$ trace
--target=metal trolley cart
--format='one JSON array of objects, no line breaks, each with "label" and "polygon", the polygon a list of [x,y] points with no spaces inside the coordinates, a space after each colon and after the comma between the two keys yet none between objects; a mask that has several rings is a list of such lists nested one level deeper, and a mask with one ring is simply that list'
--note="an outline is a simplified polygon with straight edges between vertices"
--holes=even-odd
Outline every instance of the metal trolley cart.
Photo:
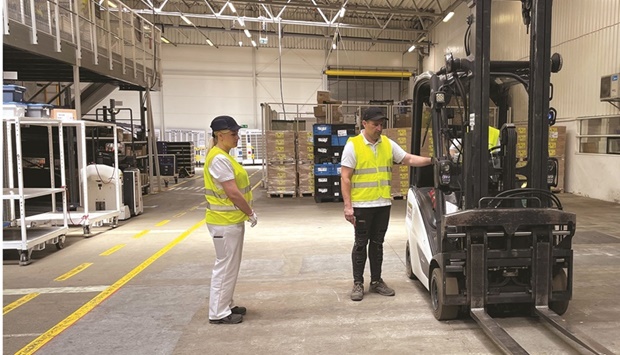
[{"label": "metal trolley cart", "polygon": [[[22,118],[19,110],[8,109],[5,105],[3,119],[3,136],[6,140],[7,152],[6,156],[7,162],[6,167],[8,174],[7,188],[3,188],[2,198],[9,201],[9,219],[7,227],[3,228],[3,249],[16,249],[20,254],[20,266],[30,264],[32,251],[45,249],[46,244],[54,243],[59,250],[64,247],[65,236],[68,231],[67,205],[65,175],[63,141],[62,129],[59,129],[58,143],[61,178],[61,187],[55,187],[54,166],[54,146],[52,136],[52,127],[59,127],[61,123],[57,120]],[[21,133],[21,127],[26,125],[37,126],[48,126],[50,188],[24,188]],[[56,194],[62,194],[62,210],[55,220],[46,217],[40,218],[33,216],[26,217],[26,200],[42,196],[51,195],[52,211],[56,211]],[[15,184],[15,167],[17,171],[17,188]],[[15,154],[13,154],[13,139],[15,139]],[[19,209],[17,212],[15,201],[18,201]],[[34,224],[33,219],[40,222]]]},{"label": "metal trolley cart", "polygon": [[[115,124],[108,122],[101,122],[78,120],[67,120],[61,122],[61,127],[75,127],[77,140],[77,158],[78,169],[80,176],[80,207],[76,213],[80,218],[70,216],[74,213],[69,213],[68,224],[75,226],[82,226],[84,235],[90,236],[91,232],[91,226],[100,226],[106,223],[113,227],[117,226],[119,218],[129,218],[129,212],[125,212],[121,202],[122,190],[121,182],[122,178],[118,169],[105,169],[113,172],[106,179],[114,182],[113,195],[116,196],[111,209],[106,204],[106,208],[101,209],[93,208],[94,204],[89,199],[93,199],[93,196],[89,196],[88,180],[87,157],[87,142],[88,138],[86,130],[87,127],[94,128],[99,127],[110,128],[113,133],[113,137],[105,137],[114,147],[118,147],[118,138]],[[50,212],[45,214],[29,217],[28,216],[27,221],[32,221],[44,219],[58,220],[63,217],[58,212]],[[117,149],[114,149],[114,166],[118,167],[118,154]]]}]

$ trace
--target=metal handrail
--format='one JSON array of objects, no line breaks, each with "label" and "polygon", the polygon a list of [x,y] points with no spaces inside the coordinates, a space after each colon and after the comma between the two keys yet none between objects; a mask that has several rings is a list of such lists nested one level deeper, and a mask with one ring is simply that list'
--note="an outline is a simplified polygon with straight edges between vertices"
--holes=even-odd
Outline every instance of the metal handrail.
[{"label": "metal handrail", "polygon": [[76,48],[78,59],[82,58],[82,50],[93,51],[95,63],[107,62],[111,71],[116,66],[120,66],[124,75],[128,75],[136,79],[141,76],[144,81],[156,82],[161,76],[160,61],[161,33],[160,29],[118,0],[3,0],[5,9],[3,19],[3,35],[10,35],[12,21],[30,28],[30,44],[38,44],[38,33],[44,33],[55,39],[55,50],[59,52],[66,46]]}]

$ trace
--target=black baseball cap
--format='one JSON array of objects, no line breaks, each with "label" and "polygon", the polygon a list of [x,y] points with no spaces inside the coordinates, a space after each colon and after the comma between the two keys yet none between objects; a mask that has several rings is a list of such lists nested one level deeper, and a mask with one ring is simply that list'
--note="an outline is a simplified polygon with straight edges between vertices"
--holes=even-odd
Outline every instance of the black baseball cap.
[{"label": "black baseball cap", "polygon": [[214,118],[210,126],[213,132],[224,130],[238,131],[242,127],[237,124],[234,118],[227,116],[219,116]]},{"label": "black baseball cap", "polygon": [[365,110],[362,115],[362,120],[380,120],[382,119],[389,120],[383,112],[381,108],[377,107],[370,107]]}]

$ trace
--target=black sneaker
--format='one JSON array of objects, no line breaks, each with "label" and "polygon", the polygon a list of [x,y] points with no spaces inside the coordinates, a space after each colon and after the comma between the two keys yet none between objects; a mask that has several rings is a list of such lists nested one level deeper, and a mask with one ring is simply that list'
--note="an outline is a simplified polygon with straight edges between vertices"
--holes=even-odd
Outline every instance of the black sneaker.
[{"label": "black sneaker", "polygon": [[234,307],[232,307],[231,310],[232,314],[246,315],[247,311],[246,307],[236,306]]},{"label": "black sneaker", "polygon": [[215,320],[209,320],[209,323],[214,324],[237,324],[242,322],[243,320],[243,316],[239,314],[233,314],[231,313],[230,315],[221,319]]},{"label": "black sneaker", "polygon": [[370,290],[384,296],[393,296],[395,295],[395,291],[386,285],[386,283],[382,280],[378,281],[375,281],[371,282],[370,286]]},{"label": "black sneaker", "polygon": [[351,300],[356,301],[361,301],[363,298],[364,292],[364,288],[363,283],[359,282],[355,282],[351,293]]}]

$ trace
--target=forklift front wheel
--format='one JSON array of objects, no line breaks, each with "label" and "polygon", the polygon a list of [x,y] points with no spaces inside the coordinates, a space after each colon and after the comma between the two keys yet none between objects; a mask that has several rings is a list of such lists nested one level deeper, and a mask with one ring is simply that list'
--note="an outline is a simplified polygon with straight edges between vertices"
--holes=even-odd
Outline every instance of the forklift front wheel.
[{"label": "forklift front wheel", "polygon": [[451,305],[444,305],[444,286],[445,288],[445,294],[450,295],[454,295],[458,294],[458,280],[454,277],[447,277],[444,285],[444,282],[441,269],[438,267],[433,269],[430,287],[431,300],[433,309],[433,314],[437,320],[449,320],[454,319],[458,316],[459,306]]},{"label": "forklift front wheel", "polygon": [[[563,268],[559,268],[554,274],[552,282],[552,291],[567,291],[567,276]],[[559,315],[563,315],[567,310],[569,304],[569,300],[564,300],[560,301],[554,301],[549,303],[549,308],[553,311]]]},{"label": "forklift front wheel", "polygon": [[406,274],[409,279],[413,280],[417,280],[417,278],[413,272],[412,269],[411,257],[410,252],[410,245],[409,241],[407,241],[406,248]]}]

